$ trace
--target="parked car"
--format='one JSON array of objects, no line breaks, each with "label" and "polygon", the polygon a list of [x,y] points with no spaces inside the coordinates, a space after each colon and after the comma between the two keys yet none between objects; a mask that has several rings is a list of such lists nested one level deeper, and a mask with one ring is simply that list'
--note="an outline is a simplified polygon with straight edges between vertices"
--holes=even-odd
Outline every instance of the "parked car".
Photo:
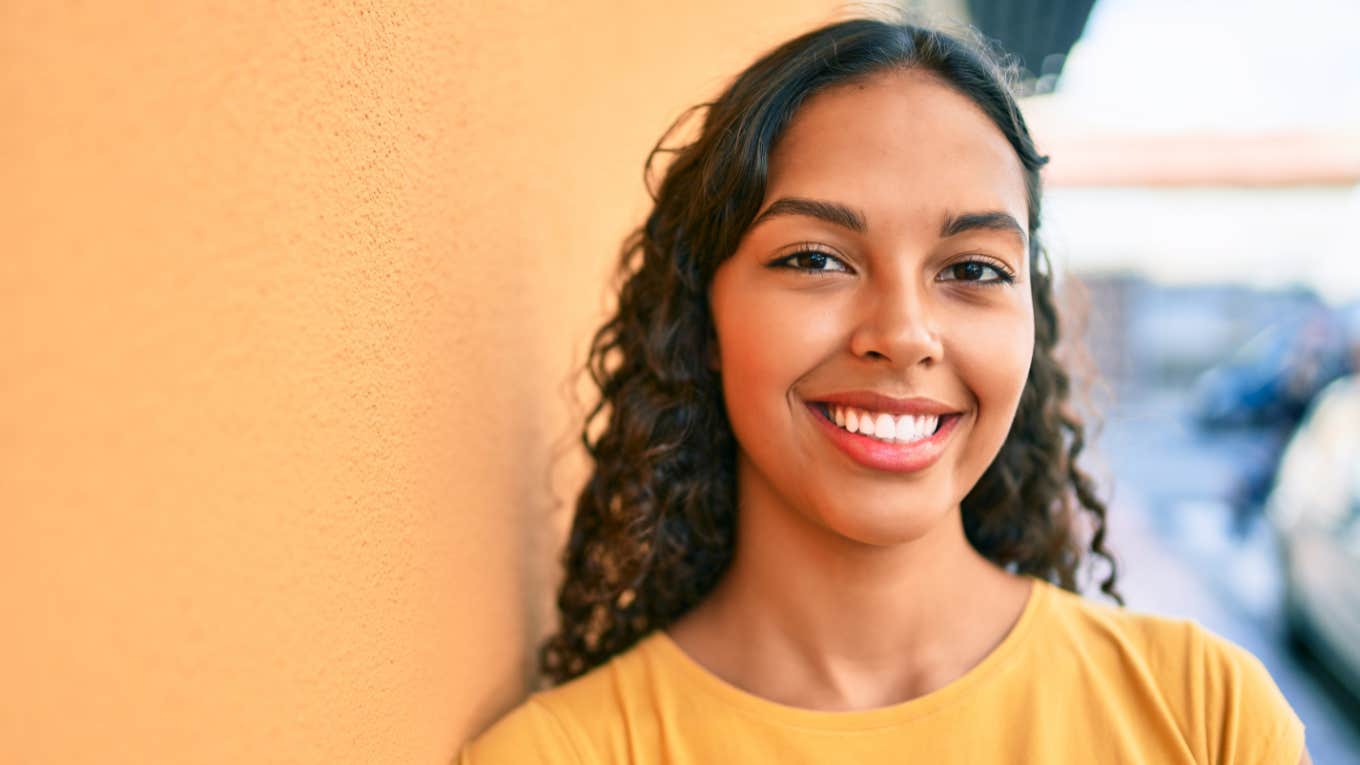
[{"label": "parked car", "polygon": [[1354,696],[1360,699],[1360,373],[1334,380],[1317,396],[1285,450],[1272,489],[1266,501],[1266,515],[1277,532],[1285,584],[1285,613],[1291,636],[1312,650]]},{"label": "parked car", "polygon": [[1247,452],[1237,465],[1235,480],[1228,499],[1232,508],[1234,532],[1244,536],[1259,518],[1276,475],[1283,450],[1318,392],[1349,371],[1347,313],[1318,305],[1284,315],[1258,333],[1225,362],[1208,370],[1196,382],[1192,411],[1197,425],[1203,429],[1246,428],[1253,433],[1258,447]]},{"label": "parked car", "polygon": [[1293,428],[1316,393],[1347,370],[1341,315],[1319,307],[1306,316],[1292,316],[1272,323],[1255,335],[1225,362],[1208,370],[1197,379],[1192,393],[1195,422],[1202,428],[1238,427]]}]

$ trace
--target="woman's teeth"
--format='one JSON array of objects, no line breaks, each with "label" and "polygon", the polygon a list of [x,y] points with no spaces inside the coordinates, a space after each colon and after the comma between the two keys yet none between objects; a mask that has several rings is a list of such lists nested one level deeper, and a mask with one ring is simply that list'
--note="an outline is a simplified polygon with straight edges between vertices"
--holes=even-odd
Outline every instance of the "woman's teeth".
[{"label": "woman's teeth", "polygon": [[936,432],[940,419],[938,415],[926,415],[916,416],[906,415],[896,416],[885,413],[875,413],[851,407],[827,404],[826,408],[834,422],[843,429],[853,433],[858,433],[888,443],[908,443],[927,438]]}]

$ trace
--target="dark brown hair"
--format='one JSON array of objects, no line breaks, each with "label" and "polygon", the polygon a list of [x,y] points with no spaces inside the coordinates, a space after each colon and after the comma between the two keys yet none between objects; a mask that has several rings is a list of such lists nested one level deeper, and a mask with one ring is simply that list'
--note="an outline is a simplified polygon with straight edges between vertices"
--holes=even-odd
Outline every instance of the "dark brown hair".
[{"label": "dark brown hair", "polygon": [[[1054,354],[1059,332],[1051,265],[1036,236],[1040,218],[1040,169],[1047,159],[1037,153],[1012,94],[1009,73],[987,47],[972,39],[914,25],[861,18],[832,24],[797,37],[759,58],[706,108],[699,137],[678,149],[663,148],[665,135],[647,159],[648,172],[659,154],[673,154],[644,225],[628,238],[621,253],[617,310],[594,336],[585,368],[600,393],[580,432],[594,469],[579,496],[564,556],[565,576],[558,595],[559,629],[540,648],[542,680],[557,685],[589,671],[690,610],[715,586],[733,556],[736,522],[736,442],[726,415],[719,376],[706,363],[714,333],[706,293],[717,267],[733,253],[763,200],[771,151],[801,104],[815,92],[887,69],[926,70],[976,103],[1007,138],[1020,160],[1026,182],[1035,328],[1033,360],[1012,427],[996,459],[961,503],[966,539],[986,558],[1014,573],[1032,574],[1075,592],[1077,570],[1089,552],[1110,565],[1100,589],[1118,602],[1115,560],[1104,545],[1106,508],[1075,461],[1085,444],[1084,425],[1069,403],[1070,376]],[[1079,510],[1089,513],[1092,530],[1088,543],[1081,540]]]}]

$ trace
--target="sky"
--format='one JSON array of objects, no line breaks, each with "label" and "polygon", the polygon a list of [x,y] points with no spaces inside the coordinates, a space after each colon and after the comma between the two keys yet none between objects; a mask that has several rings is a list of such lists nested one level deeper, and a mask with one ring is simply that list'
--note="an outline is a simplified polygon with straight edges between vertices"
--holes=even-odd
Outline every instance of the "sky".
[{"label": "sky", "polygon": [[1095,125],[1153,133],[1198,130],[1257,132],[1360,126],[1360,3],[1355,0],[1213,0],[1097,0],[1083,35],[1068,57],[1058,94],[1074,115]]},{"label": "sky", "polygon": [[[1056,118],[1067,133],[1168,136],[1179,134],[1269,134],[1283,132],[1341,132],[1360,139],[1360,0],[1298,0],[1294,2],[1163,0],[1098,0],[1084,33],[1066,63],[1058,92],[1041,98],[1046,120]],[[1054,188],[1046,194],[1044,222],[1053,259],[1079,272],[1130,271],[1166,283],[1234,282],[1263,287],[1306,285],[1334,304],[1360,299],[1360,186],[1261,188]]]}]

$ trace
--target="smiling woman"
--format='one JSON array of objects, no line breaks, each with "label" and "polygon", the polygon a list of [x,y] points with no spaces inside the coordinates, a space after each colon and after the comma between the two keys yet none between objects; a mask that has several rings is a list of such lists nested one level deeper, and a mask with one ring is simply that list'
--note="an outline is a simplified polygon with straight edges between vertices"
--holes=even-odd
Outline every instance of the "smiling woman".
[{"label": "smiling woman", "polygon": [[1080,596],[1077,575],[1092,560],[1108,564],[1099,590],[1122,606],[1104,532],[1106,508],[1077,464],[1084,426],[1068,409],[1069,377],[1054,355],[1059,328],[1049,263],[1038,241],[1042,164],[1002,74],[981,46],[929,29],[871,19],[833,24],[788,42],[754,63],[709,107],[699,138],[675,152],[646,223],[625,246],[618,311],[595,337],[589,369],[602,394],[582,434],[595,468],[578,501],[559,595],[560,629],[542,648],[543,675],[552,682],[463,750],[464,764],[523,762],[885,762],[902,760],[981,762],[1304,762],[1303,727],[1257,659],[1193,623],[1134,613]]},{"label": "smiling woman", "polygon": [[[1024,170],[1006,138],[970,99],[921,69],[888,70],[809,97],[772,152],[766,196],[772,200],[713,276],[710,298],[728,416],[738,444],[738,506],[749,517],[780,504],[841,536],[878,547],[898,547],[925,534],[948,531],[958,554],[932,558],[951,570],[928,571],[911,565],[913,579],[948,581],[974,592],[997,571],[968,545],[959,519],[944,523],[997,455],[1013,422],[1034,352],[1035,336],[1024,221],[1028,216]],[[904,442],[896,437],[898,418],[939,416],[940,431]],[[839,427],[834,418],[808,416],[831,403],[843,406]],[[956,568],[966,559],[977,565],[978,579]],[[992,626],[1003,634],[1010,621]]]}]

